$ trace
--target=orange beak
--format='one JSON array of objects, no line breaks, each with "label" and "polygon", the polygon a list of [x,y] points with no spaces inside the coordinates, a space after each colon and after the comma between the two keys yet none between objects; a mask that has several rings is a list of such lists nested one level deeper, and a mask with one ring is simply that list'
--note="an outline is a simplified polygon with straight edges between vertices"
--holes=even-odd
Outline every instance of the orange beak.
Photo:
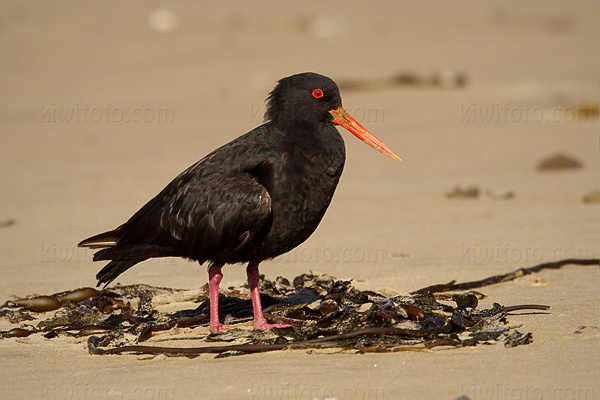
[{"label": "orange beak", "polygon": [[333,122],[343,127],[352,133],[362,141],[382,153],[398,161],[402,161],[399,157],[383,143],[362,126],[355,120],[341,107],[338,109],[329,111],[332,116],[334,117]]}]

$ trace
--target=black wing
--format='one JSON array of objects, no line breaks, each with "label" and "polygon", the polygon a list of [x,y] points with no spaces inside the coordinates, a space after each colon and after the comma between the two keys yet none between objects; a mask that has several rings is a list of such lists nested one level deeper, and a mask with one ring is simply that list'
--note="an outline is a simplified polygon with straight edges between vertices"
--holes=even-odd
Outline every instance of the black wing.
[{"label": "black wing", "polygon": [[186,251],[186,256],[204,263],[206,259],[224,262],[241,249],[254,237],[271,215],[271,199],[266,189],[248,174],[236,172],[221,174],[213,174],[197,183],[191,182],[178,191],[176,196],[171,197],[168,205],[162,209],[160,217],[160,227],[163,232],[168,232],[170,238],[182,244]]},{"label": "black wing", "polygon": [[272,137],[264,125],[214,151],[180,174],[121,226],[114,230],[96,235],[78,243],[81,247],[103,248],[94,255],[94,261],[113,260],[101,270],[97,276],[101,283],[108,283],[137,263],[149,258],[175,256],[190,258],[202,263],[211,259],[214,263],[227,262],[228,258],[236,259],[235,253],[241,250],[259,231],[271,216],[271,199],[267,190],[257,179],[268,171],[273,160],[280,156],[277,146],[265,145]]},{"label": "black wing", "polygon": [[[247,174],[235,172],[236,173],[214,174],[204,179],[190,181],[171,196],[161,198],[162,207],[153,207],[144,215],[138,215],[114,231],[96,236],[102,238],[115,237],[114,244],[94,254],[94,261],[111,260],[97,275],[98,285],[111,282],[128,269],[140,262],[152,257],[179,256],[189,258],[203,263],[209,259],[214,263],[224,263],[242,249],[257,233],[269,218],[271,213],[271,199],[266,189]],[[93,237],[81,243],[94,248]]]},{"label": "black wing", "polygon": [[170,256],[182,256],[203,262],[209,260],[224,262],[252,239],[268,219],[271,212],[271,199],[266,189],[246,173],[235,172],[213,174],[203,179],[193,179],[178,188],[176,192],[161,199],[160,205],[156,204],[144,214],[136,216],[116,230],[116,240],[114,245],[97,253],[96,260],[142,258]]}]

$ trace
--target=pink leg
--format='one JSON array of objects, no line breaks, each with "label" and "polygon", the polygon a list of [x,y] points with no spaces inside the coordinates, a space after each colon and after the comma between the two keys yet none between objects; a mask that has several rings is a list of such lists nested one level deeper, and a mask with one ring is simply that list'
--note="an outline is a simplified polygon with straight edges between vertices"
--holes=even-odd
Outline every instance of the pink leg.
[{"label": "pink leg", "polygon": [[219,320],[218,308],[219,286],[222,278],[221,267],[223,266],[214,266],[209,269],[209,280],[210,314],[210,331],[215,333],[222,332],[226,332]]},{"label": "pink leg", "polygon": [[247,267],[247,272],[248,282],[252,297],[254,317],[254,329],[258,329],[267,330],[273,328],[279,328],[293,326],[288,324],[268,324],[263,314],[259,291],[258,287],[259,279],[258,263],[251,261]]}]

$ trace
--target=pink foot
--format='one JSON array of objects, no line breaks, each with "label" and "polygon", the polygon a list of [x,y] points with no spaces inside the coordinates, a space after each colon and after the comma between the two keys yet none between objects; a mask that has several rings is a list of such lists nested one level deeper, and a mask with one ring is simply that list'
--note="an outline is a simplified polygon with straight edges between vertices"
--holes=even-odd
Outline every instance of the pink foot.
[{"label": "pink foot", "polygon": [[227,329],[223,328],[223,326],[221,323],[215,324],[210,323],[210,331],[213,333],[222,333],[227,332]]},{"label": "pink foot", "polygon": [[262,322],[264,323],[255,323],[254,325],[254,329],[263,330],[268,330],[274,328],[280,328],[293,327],[293,325],[287,324],[270,324],[266,322]]},{"label": "pink foot", "polygon": [[247,268],[247,272],[248,282],[253,304],[254,320],[254,329],[267,330],[274,328],[280,328],[291,327],[294,325],[284,324],[268,324],[263,314],[259,291],[258,287],[259,281],[258,263],[254,262],[250,262]]}]

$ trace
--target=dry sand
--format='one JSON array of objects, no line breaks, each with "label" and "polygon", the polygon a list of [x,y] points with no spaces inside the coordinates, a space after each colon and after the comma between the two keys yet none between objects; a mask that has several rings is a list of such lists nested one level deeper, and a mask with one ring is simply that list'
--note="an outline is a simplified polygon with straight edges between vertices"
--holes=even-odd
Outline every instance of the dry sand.
[{"label": "dry sand", "polygon": [[[74,246],[80,239],[119,225],[181,171],[218,146],[259,125],[264,99],[279,77],[314,70],[338,81],[359,80],[377,83],[401,72],[426,80],[432,74],[442,78],[442,85],[375,85],[342,91],[345,107],[404,159],[398,164],[368,148],[344,131],[349,158],[338,191],[320,228],[298,251],[278,262],[264,263],[261,270],[270,278],[295,275],[312,270],[355,280],[360,287],[387,288],[404,293],[433,283],[471,280],[564,257],[598,257],[600,253],[600,204],[583,204],[583,196],[599,188],[599,120],[574,120],[568,109],[586,103],[597,104],[600,96],[599,3],[594,1],[475,2],[422,3],[378,2],[227,3],[223,5],[176,2],[155,14],[156,2],[10,2],[0,3],[1,178],[0,222],[15,221],[0,229],[0,300],[37,293],[46,294],[95,284],[94,275],[102,265],[92,263],[89,252],[78,253]],[[454,399],[464,394],[471,399],[587,399],[600,398],[600,328],[588,328],[574,335],[578,326],[600,327],[599,267],[569,267],[537,274],[549,284],[534,288],[529,277],[483,289],[490,299],[506,305],[532,303],[552,305],[550,314],[521,314],[510,318],[534,336],[533,344],[507,349],[500,345],[417,353],[355,355],[288,351],[222,359],[88,355],[84,340],[30,338],[0,340],[0,397],[8,399],[188,399]],[[181,259],[141,264],[119,278],[119,282],[195,289],[206,282],[205,269]],[[540,159],[562,151],[585,164],[580,170],[541,173],[535,170]],[[478,199],[447,199],[444,194],[456,186],[477,185],[483,192]],[[234,265],[225,269],[224,284],[242,283],[245,269]],[[465,87],[453,87],[451,77],[461,73],[467,78]],[[493,199],[485,194],[513,192],[514,199]],[[80,115],[64,119],[59,115],[79,108]],[[2,319],[0,331],[10,326]]]}]

